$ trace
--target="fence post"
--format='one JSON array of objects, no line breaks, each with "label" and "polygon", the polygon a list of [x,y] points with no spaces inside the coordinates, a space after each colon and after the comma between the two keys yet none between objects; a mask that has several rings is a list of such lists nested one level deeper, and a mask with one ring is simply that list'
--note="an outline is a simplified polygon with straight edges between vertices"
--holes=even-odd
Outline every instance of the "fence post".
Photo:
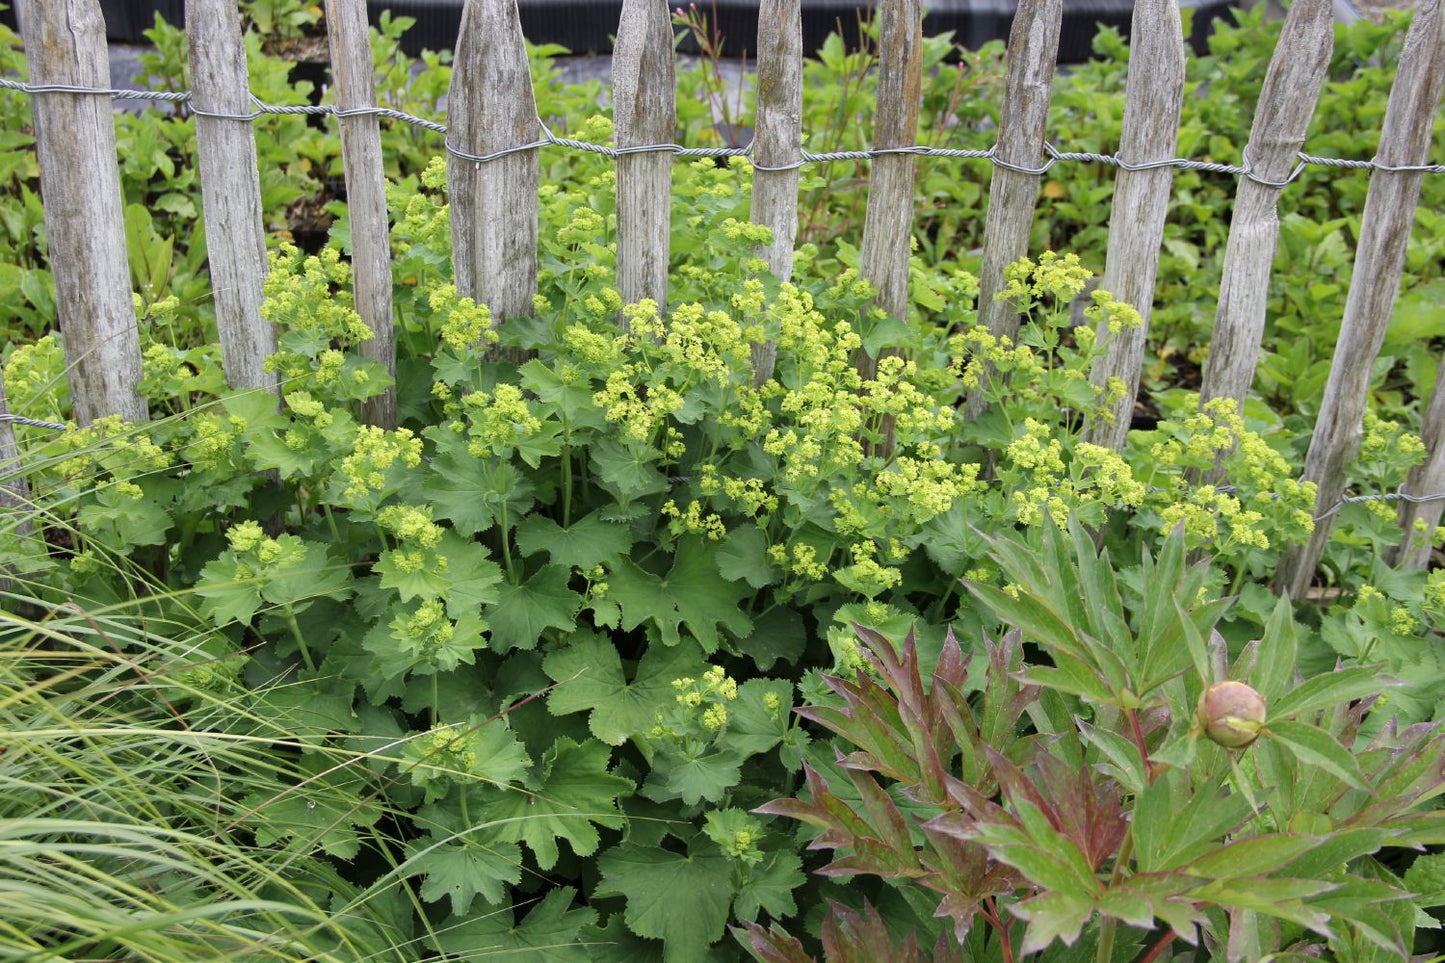
[{"label": "fence post", "polygon": [[[361,345],[362,355],[382,363],[390,376],[395,377],[391,260],[389,244],[389,227],[379,122],[375,115],[344,116],[346,112],[376,106],[375,84],[365,0],[326,0],[326,22],[338,111],[351,238],[353,283],[356,309],[375,337]],[[394,384],[383,394],[367,400],[363,406],[363,420],[370,425],[393,430],[396,426],[396,393]]]},{"label": "fence post", "polygon": [[[1344,467],[1358,450],[1373,364],[1381,348],[1403,271],[1408,240],[1424,174],[1421,170],[1372,170],[1348,297],[1334,356],[1306,461],[1304,478],[1318,485],[1317,513],[1337,503],[1344,489]],[[1445,86],[1445,19],[1441,10],[1442,0],[1428,0],[1419,7],[1403,48],[1386,112],[1375,162],[1383,168],[1409,168],[1427,164],[1435,111]],[[1318,521],[1309,542],[1282,557],[1275,585],[1296,599],[1307,589],[1329,537],[1331,519]],[[1426,431],[1438,445],[1440,406],[1435,398],[1430,407]],[[1431,505],[1438,519],[1437,502]]]},{"label": "fence post", "polygon": [[[674,39],[667,0],[624,0],[612,60],[615,140],[618,150],[671,142],[675,135]],[[627,304],[651,298],[665,312],[670,245],[671,181],[672,153],[665,151],[622,153],[617,158],[617,272],[620,294]]]},{"label": "fence post", "polygon": [[1215,323],[1200,393],[1201,404],[1217,397],[1234,398],[1241,407],[1254,377],[1263,335],[1270,277],[1278,236],[1277,200],[1285,184],[1291,177],[1325,78],[1333,46],[1333,0],[1296,0],[1288,13],[1259,98],[1245,155],[1250,172],[1240,178],[1226,249]]},{"label": "fence post", "polygon": [[[1111,334],[1106,323],[1099,325],[1098,341],[1105,353],[1094,364],[1090,381],[1102,388],[1114,377],[1123,381],[1126,394],[1108,407],[1113,420],[1101,420],[1090,428],[1090,441],[1121,451],[1127,436],[1136,399],[1173,176],[1171,166],[1141,170],[1120,169],[1116,177],[1103,287],[1121,301],[1137,307],[1144,322],[1138,327]],[[1136,0],[1132,18],[1123,126],[1118,156],[1125,162],[1135,166],[1174,158],[1182,105],[1185,63],[1181,18],[1176,0]]]},{"label": "fence post", "polygon": [[[752,160],[754,165],[751,221],[771,228],[774,242],[760,253],[779,282],[791,279],[798,220],[799,165],[801,161],[801,125],[803,58],[800,0],[762,0],[759,14],[756,113]],[[761,385],[772,377],[776,362],[776,341],[753,343],[754,385]]]},{"label": "fence post", "polygon": [[[909,261],[914,209],[915,154],[878,154],[872,158],[870,182],[860,254],[860,275],[876,289],[874,304],[892,317],[906,321],[909,313]],[[873,146],[875,150],[916,145],[921,82],[922,16],[918,0],[883,0],[879,10],[879,59]],[[876,376],[878,359],[859,348],[857,367],[866,380]],[[885,447],[891,449],[891,437],[885,440]]]},{"label": "fence post", "polygon": [[[51,269],[56,287],[58,319],[64,334],[68,377],[77,421],[83,425],[105,415],[119,415],[131,422],[145,421],[149,413],[138,388],[142,377],[141,353],[129,275],[110,95],[54,92],[32,94],[32,107]],[[97,0],[26,0],[23,17],[25,53],[32,83],[110,89],[110,75],[104,23]]]},{"label": "fence post", "polygon": [[[489,306],[494,328],[507,318],[533,315],[537,281],[539,158],[535,147],[481,163],[453,154],[448,158],[453,238],[466,240],[453,246],[459,292]],[[481,156],[539,142],[541,134],[516,0],[467,0],[455,55],[448,110],[449,142],[453,150]],[[495,355],[517,363],[525,358],[504,349]]]},{"label": "fence post", "polygon": [[186,0],[191,84],[209,268],[212,280],[217,327],[227,382],[231,388],[277,390],[276,376],[263,370],[265,358],[276,351],[276,328],[262,319],[260,311],[267,264],[253,122],[240,119],[253,111],[238,5],[230,0]]},{"label": "fence post", "polygon": [[[1013,305],[993,300],[1003,288],[1003,269],[1026,254],[1039,184],[1041,166],[1062,15],[1062,0],[1020,0],[1008,41],[1006,86],[1000,113],[1000,126],[990,183],[980,281],[978,321],[997,336],[1017,336],[1019,316]],[[980,392],[970,393],[967,410],[969,417],[976,417],[986,404]]]}]

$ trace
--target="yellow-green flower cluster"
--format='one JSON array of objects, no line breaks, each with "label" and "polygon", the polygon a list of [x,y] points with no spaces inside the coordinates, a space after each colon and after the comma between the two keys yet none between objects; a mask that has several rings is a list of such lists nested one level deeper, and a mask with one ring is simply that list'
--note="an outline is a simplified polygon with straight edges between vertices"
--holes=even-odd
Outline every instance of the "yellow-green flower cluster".
[{"label": "yellow-green flower cluster", "polygon": [[1007,336],[995,336],[984,326],[976,324],[973,328],[950,339],[951,370],[961,381],[963,387],[970,390],[982,389],[992,372],[1025,384],[1040,377],[1048,370],[1033,349],[1026,345],[1017,345]]},{"label": "yellow-green flower cluster", "polygon": [[669,498],[660,509],[660,514],[669,519],[669,531],[675,536],[686,533],[699,534],[709,540],[716,541],[726,537],[727,530],[722,518],[718,514],[704,511],[701,502],[693,501],[685,509],[679,509],[675,501]]},{"label": "yellow-green flower cluster", "polygon": [[768,550],[769,559],[780,568],[791,574],[810,581],[817,581],[827,576],[829,572],[826,559],[819,559],[815,548],[810,544],[799,542],[790,546],[779,544],[770,546]]},{"label": "yellow-green flower cluster", "polygon": [[412,611],[399,614],[390,623],[392,637],[406,649],[429,660],[437,651],[450,643],[455,633],[455,624],[447,617],[444,603],[437,599],[429,599],[418,603]]},{"label": "yellow-green flower cluster", "polygon": [[742,514],[753,516],[760,514],[770,514],[777,510],[779,504],[777,496],[768,492],[765,480],[758,478],[727,478],[721,482],[722,493],[732,500]]},{"label": "yellow-green flower cluster", "polygon": [[445,786],[455,780],[465,779],[475,772],[479,760],[475,733],[465,727],[448,726],[434,728],[418,735],[408,741],[402,753],[406,761],[402,768],[415,786],[426,788],[429,799],[442,794],[434,785]]},{"label": "yellow-green flower cluster", "polygon": [[266,536],[258,522],[245,521],[231,528],[227,533],[227,540],[236,558],[235,580],[243,582],[265,579],[304,560],[306,555],[306,544],[296,535],[283,534],[274,538]]},{"label": "yellow-green flower cluster", "polygon": [[[1112,293],[1100,289],[1092,292],[1093,305],[1085,309],[1085,316],[1100,327],[1112,334],[1117,334],[1127,329],[1137,328],[1143,324],[1143,318],[1138,309],[1116,299]],[[1081,328],[1076,330],[1076,337],[1087,330],[1092,335],[1092,329]]]},{"label": "yellow-green flower cluster", "polygon": [[697,715],[704,729],[713,732],[720,730],[728,721],[727,703],[737,699],[738,687],[736,681],[726,676],[722,668],[714,666],[705,671],[701,680],[688,677],[675,679],[672,684],[677,693],[675,698],[677,703],[684,711],[684,716]]},{"label": "yellow-green flower cluster", "polygon": [[287,329],[305,332],[322,340],[338,340],[349,343],[368,340],[374,336],[352,306],[352,296],[349,289],[350,269],[335,248],[325,248],[317,255],[303,257],[297,248],[288,243],[271,255],[271,267],[263,286],[262,317]]},{"label": "yellow-green flower cluster", "polygon": [[66,366],[63,349],[56,335],[48,334],[43,337],[16,347],[4,364],[4,385],[10,411],[41,420],[62,421],[66,418],[62,410],[68,400],[68,383],[65,376]]},{"label": "yellow-green flower cluster", "polygon": [[432,521],[431,506],[389,505],[377,514],[377,524],[393,534],[400,544],[386,553],[399,572],[410,574],[426,569],[444,573],[447,560],[434,553],[444,534],[443,528]]},{"label": "yellow-green flower cluster", "polygon": [[[1316,484],[1295,478],[1289,462],[1257,433],[1247,429],[1233,398],[1214,398],[1177,423],[1161,422],[1160,433],[1165,439],[1151,445],[1150,454],[1157,461],[1153,482],[1160,490],[1150,494],[1148,502],[1160,506],[1160,518],[1166,530],[1183,521],[1186,533],[1194,539],[1214,541],[1220,550],[1232,545],[1263,549],[1305,540],[1313,530],[1313,512],[1317,495]],[[1233,491],[1224,491],[1215,485],[1194,485],[1191,472],[1210,470],[1221,467]],[[1186,404],[1198,404],[1193,397]]]},{"label": "yellow-green flower cluster", "polygon": [[428,302],[434,317],[442,319],[439,335],[442,342],[455,351],[464,351],[482,344],[494,344],[499,340],[489,308],[484,304],[479,304],[471,298],[458,295],[454,284],[439,284],[431,289],[428,295]]},{"label": "yellow-green flower cluster", "polygon": [[397,464],[415,468],[421,463],[422,443],[408,428],[388,431],[375,426],[361,426],[354,440],[352,453],[342,459],[340,473],[346,484],[342,498],[353,503],[364,503],[387,488],[387,472]]},{"label": "yellow-green flower cluster", "polygon": [[1094,274],[1081,264],[1077,254],[1069,253],[1061,257],[1054,252],[1048,251],[1041,254],[1037,262],[1024,257],[1004,269],[1004,287],[994,298],[1016,302],[1022,310],[1029,310],[1041,298],[1050,297],[1059,302],[1067,302],[1084,291]]},{"label": "yellow-green flower cluster", "polygon": [[538,434],[543,430],[543,422],[535,413],[519,387],[504,383],[496,386],[492,393],[477,391],[463,395],[460,408],[465,412],[469,454],[479,458],[491,455],[506,455],[521,442]]},{"label": "yellow-green flower cluster", "polygon": [[64,458],[57,466],[57,472],[62,478],[77,479],[97,471],[110,471],[116,478],[132,478],[169,468],[174,460],[172,456],[149,438],[146,429],[126,422],[117,414],[96,419],[83,428],[73,427],[51,440],[60,453],[73,453],[72,457]]},{"label": "yellow-green flower cluster", "polygon": [[[1202,541],[1246,546],[1264,549],[1270,548],[1269,540],[1260,525],[1265,518],[1257,511],[1243,509],[1239,499],[1219,490],[1218,486],[1206,484],[1191,488],[1186,500],[1164,506],[1160,515],[1167,531],[1182,522],[1186,534]],[[1226,523],[1227,538],[1221,534],[1220,522]]]},{"label": "yellow-green flower cluster", "polygon": [[[837,572],[838,581],[872,600],[883,592],[896,587],[902,583],[902,575],[898,568],[883,564],[878,557],[878,549],[872,540],[863,540],[850,546],[855,562]],[[890,554],[904,552],[896,543],[890,546]],[[894,555],[890,560],[901,560]]]}]

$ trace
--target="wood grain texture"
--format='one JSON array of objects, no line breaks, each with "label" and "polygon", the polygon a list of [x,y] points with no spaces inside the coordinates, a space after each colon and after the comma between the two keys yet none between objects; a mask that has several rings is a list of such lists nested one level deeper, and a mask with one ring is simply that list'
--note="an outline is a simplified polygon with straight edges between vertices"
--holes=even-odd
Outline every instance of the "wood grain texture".
[{"label": "wood grain texture", "polygon": [[[1006,87],[1000,113],[1000,127],[995,156],[1014,165],[1031,169],[1041,168],[1062,15],[1062,0],[1020,0],[1008,42]],[[978,321],[997,336],[1016,337],[1020,320],[1014,306],[993,299],[1003,288],[1003,269],[1027,253],[1040,176],[995,166],[991,174],[980,277]],[[982,396],[976,391],[969,396],[968,414],[975,417],[985,405]]]},{"label": "wood grain texture", "polygon": [[[907,320],[909,313],[909,257],[913,223],[916,154],[886,154],[873,157],[860,258],[860,275],[877,289],[874,304],[892,317]],[[878,149],[913,146],[916,142],[921,84],[922,42],[922,13],[918,0],[884,0],[879,11],[879,58],[873,146]],[[875,377],[878,359],[859,351],[858,368],[865,379]]]},{"label": "wood grain texture", "polygon": [[253,124],[247,121],[204,116],[204,112],[244,115],[252,112],[247,64],[238,7],[232,0],[185,0],[187,23],[206,26],[187,30],[192,96],[209,268],[213,286],[217,328],[227,382],[232,388],[277,390],[275,375],[264,371],[264,359],[276,351],[276,327],[262,319],[263,284],[268,269]]},{"label": "wood grain texture", "polygon": [[[1120,170],[1115,181],[1103,289],[1139,310],[1144,324],[1111,335],[1106,324],[1099,325],[1098,341],[1104,352],[1092,368],[1091,381],[1102,388],[1112,378],[1122,379],[1127,394],[1109,407],[1113,420],[1101,420],[1091,427],[1088,440],[1120,451],[1124,446],[1136,399],[1173,176],[1172,167],[1143,170]],[[1172,159],[1175,153],[1183,96],[1185,58],[1181,19],[1176,0],[1137,0],[1132,17],[1129,64],[1119,157],[1130,165]]]},{"label": "wood grain texture", "polygon": [[[393,327],[392,277],[386,187],[378,117],[372,114],[338,118],[350,224],[353,284],[356,309],[375,337],[361,345],[362,355],[382,363],[390,375],[395,376],[395,337]],[[342,112],[376,105],[372,55],[365,0],[326,0],[326,22],[337,106]],[[362,413],[365,423],[387,429],[397,427],[395,386],[365,402]]]},{"label": "wood grain texture", "polygon": [[[453,251],[458,265],[458,291],[489,307],[495,328],[510,318],[532,315],[537,282],[539,160],[537,147],[481,163],[453,157],[449,162],[449,174],[453,179],[452,225],[454,238],[462,231],[467,242]],[[541,133],[516,0],[467,0],[453,66],[452,90],[466,89],[465,118],[449,105],[450,136],[454,147],[472,154],[484,155],[539,142]],[[501,351],[494,354],[516,363],[524,359],[521,353]],[[469,254],[464,286],[460,261]],[[456,190],[465,179],[466,191]]]},{"label": "wood grain texture", "polygon": [[[803,64],[801,0],[763,0],[759,13],[757,68],[757,98],[753,160],[762,167],[785,167],[801,160],[801,122]],[[791,277],[798,221],[798,199],[799,169],[776,171],[754,170],[751,205],[751,221],[771,228],[774,242],[760,253],[778,281],[788,281]],[[761,385],[772,377],[776,362],[776,341],[753,343],[752,348],[755,384]]]},{"label": "wood grain texture", "polygon": [[[676,124],[673,32],[667,0],[624,0],[613,56],[612,69],[615,142],[619,148],[672,142]],[[627,304],[651,298],[665,312],[670,241],[671,168],[673,156],[670,152],[645,152],[617,157],[617,270],[619,290]]]},{"label": "wood grain texture", "polygon": [[[1306,461],[1304,478],[1317,484],[1320,509],[1334,505],[1344,490],[1344,469],[1358,451],[1373,364],[1380,351],[1403,272],[1407,245],[1424,174],[1418,171],[1372,171],[1349,293],[1329,376]],[[1436,109],[1445,86],[1445,0],[1427,0],[1419,6],[1404,45],[1385,116],[1376,162],[1394,167],[1426,164]],[[1317,524],[1309,543],[1284,555],[1277,573],[1276,587],[1297,598],[1308,588],[1331,531],[1329,518]],[[1438,387],[1427,418],[1426,432],[1435,443],[1428,457],[1435,462],[1441,433]]]},{"label": "wood grain texture", "polygon": [[[1225,255],[1216,317],[1200,394],[1201,404],[1216,397],[1234,398],[1241,406],[1254,377],[1264,329],[1270,275],[1278,237],[1277,200],[1283,188],[1240,177]],[[1333,10],[1331,0],[1296,0],[1288,13],[1259,98],[1246,152],[1253,171],[1265,181],[1283,182],[1295,168],[1325,77],[1333,46]]]},{"label": "wood grain texture", "polygon": [[[136,423],[147,419],[147,407],[138,390],[142,375],[141,353],[128,267],[111,99],[104,95],[45,93],[31,95],[45,224],[76,420],[83,426],[102,416],[117,415]],[[110,76],[104,24],[97,0],[28,0],[23,11],[25,53],[32,83],[110,88]]]}]

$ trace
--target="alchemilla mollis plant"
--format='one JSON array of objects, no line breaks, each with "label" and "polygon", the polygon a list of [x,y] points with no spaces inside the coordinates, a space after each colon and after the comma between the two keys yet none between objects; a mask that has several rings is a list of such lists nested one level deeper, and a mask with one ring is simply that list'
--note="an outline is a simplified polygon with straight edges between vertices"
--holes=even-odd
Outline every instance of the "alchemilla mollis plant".
[{"label": "alchemilla mollis plant", "polygon": [[[539,288],[532,317],[496,319],[452,286],[444,165],[397,131],[390,134],[400,428],[368,427],[359,413],[393,378],[357,349],[371,335],[353,308],[343,217],[325,246],[274,245],[263,316],[277,327],[279,395],[227,391],[205,323],[199,262],[168,256],[193,186],[173,171],[158,213],[142,217],[150,169],[127,170],[150,424],[19,430],[36,519],[0,523],[10,653],[5,825],[26,844],[2,871],[33,895],[7,951],[63,958],[143,958],[679,960],[938,959],[1399,958],[1428,947],[1431,908],[1445,904],[1438,823],[1440,662],[1433,639],[1445,616],[1445,578],[1393,571],[1380,560],[1410,533],[1378,502],[1341,510],[1320,601],[1280,606],[1267,587],[1281,552],[1310,536],[1316,492],[1298,479],[1307,426],[1281,399],[1314,376],[1318,358],[1265,360],[1265,397],[1239,407],[1153,384],[1151,420],[1117,453],[1086,440],[1123,386],[1090,382],[1101,334],[1140,324],[1138,310],[1093,287],[1086,226],[1078,253],[1043,252],[1010,267],[1004,294],[1024,320],[1015,339],[976,325],[977,281],[947,256],[973,219],[969,179],[925,182],[936,202],[914,260],[909,318],[876,311],[828,168],[805,180],[810,209],[792,283],[779,283],[756,256],[769,233],[748,221],[748,162],[678,164],[674,178],[674,262],[667,304],[625,304],[615,285],[615,175],[597,155],[545,154]],[[1409,398],[1383,387],[1350,478],[1361,490],[1389,491],[1423,455]],[[11,410],[48,421],[71,418],[60,334],[13,342],[3,370]],[[926,92],[926,105],[980,134],[966,91],[991,85],[988,51]],[[296,159],[270,187],[267,211],[282,209],[335,153],[327,134],[296,129]],[[1166,289],[1219,233],[1196,198],[1187,236],[1169,238]],[[865,101],[867,58],[830,51],[811,68]],[[435,56],[396,89],[432,111],[448,67]],[[1285,246],[1328,264],[1332,233],[1285,219]],[[6,229],[32,277],[38,207],[30,196]],[[124,121],[162,168],[180,121]],[[1072,182],[1043,221],[1050,235],[1090,213]],[[154,71],[182,81],[177,32],[158,27]],[[1174,309],[1156,313],[1161,364],[1187,326]],[[777,341],[776,376],[757,384],[749,344]],[[545,112],[596,100],[544,78]],[[608,143],[612,124],[591,108],[570,135]],[[1280,326],[1300,325],[1305,295],[1291,280]],[[44,299],[28,280],[24,325],[44,328]],[[865,378],[857,360],[901,347]],[[980,418],[962,415],[970,394],[988,402]]]}]

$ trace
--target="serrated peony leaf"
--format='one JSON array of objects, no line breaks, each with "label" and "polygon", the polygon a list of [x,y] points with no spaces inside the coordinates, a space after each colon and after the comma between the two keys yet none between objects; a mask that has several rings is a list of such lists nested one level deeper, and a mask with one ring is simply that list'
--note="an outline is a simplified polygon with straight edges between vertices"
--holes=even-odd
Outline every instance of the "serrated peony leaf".
[{"label": "serrated peony leaf", "polygon": [[1012,907],[1015,914],[1029,921],[1019,953],[1023,956],[1042,951],[1057,938],[1069,946],[1077,939],[1082,928],[1094,911],[1090,900],[1076,898],[1059,892],[1050,892],[1024,901]]},{"label": "serrated peony leaf", "polygon": [[602,854],[597,863],[602,877],[596,889],[597,896],[620,895],[626,898],[625,922],[637,935],[664,940],[666,958],[673,963],[699,963],[707,958],[709,945],[722,937],[733,895],[732,870],[729,860],[721,855],[683,855],[657,848],[625,843]]}]

